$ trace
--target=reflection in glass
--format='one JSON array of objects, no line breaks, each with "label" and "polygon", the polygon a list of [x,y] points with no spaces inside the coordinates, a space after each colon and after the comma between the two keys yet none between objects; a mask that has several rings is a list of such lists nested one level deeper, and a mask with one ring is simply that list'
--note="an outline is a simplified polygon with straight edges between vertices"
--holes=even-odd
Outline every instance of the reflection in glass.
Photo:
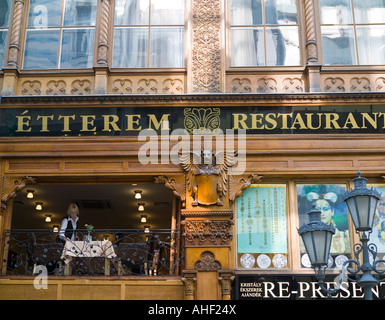
[{"label": "reflection in glass", "polygon": [[3,66],[5,58],[5,54],[7,39],[7,34],[8,34],[7,30],[0,30],[0,70],[2,66]]},{"label": "reflection in glass", "polygon": [[184,0],[151,0],[151,20],[150,24],[155,25],[184,25]]},{"label": "reflection in glass", "polygon": [[149,67],[152,68],[170,67],[168,68],[177,67],[183,67],[184,63],[183,47],[184,27],[176,27],[172,28],[168,27],[157,27],[155,28],[151,28],[150,39],[150,52]]},{"label": "reflection in glass", "polygon": [[114,39],[113,62],[113,67],[122,68],[145,68],[147,65],[148,39],[148,28],[144,27],[139,28],[115,28]]},{"label": "reflection in glass", "polygon": [[[379,253],[385,253],[385,185],[377,185],[373,187],[381,194],[381,198],[377,205],[377,209],[375,214],[372,232],[370,235],[370,243],[374,243],[377,247]],[[382,254],[377,259],[384,259]]]},{"label": "reflection in glass", "polygon": [[324,62],[325,65],[339,64],[344,65],[352,65],[357,64],[356,53],[355,49],[354,32],[353,27],[331,26],[321,26],[322,34],[322,42]]},{"label": "reflection in glass", "polygon": [[[351,0],[336,0],[332,1],[328,0],[319,0],[320,9],[321,23],[324,24],[349,24],[353,23],[351,4]],[[367,1],[362,1],[365,2]]]},{"label": "reflection in glass", "polygon": [[68,30],[63,30],[62,39],[62,46],[61,53],[60,68],[91,68],[93,64],[94,31],[94,29],[72,29]]},{"label": "reflection in glass", "polygon": [[281,24],[297,24],[297,13],[296,0],[265,0],[265,6],[266,24],[274,24],[272,25]]},{"label": "reflection in glass", "polygon": [[365,65],[380,65],[385,64],[385,26],[381,25],[375,26],[357,26],[356,29],[357,39],[358,55],[360,64]]},{"label": "reflection in glass", "polygon": [[11,0],[0,0],[0,27],[8,27],[9,23],[10,12],[11,8]]},{"label": "reflection in glass", "polygon": [[97,4],[97,0],[66,0],[64,18],[63,26],[94,26],[95,24]]},{"label": "reflection in glass", "polygon": [[299,65],[300,61],[300,54],[298,34],[298,27],[273,27],[271,28],[266,28],[266,53],[267,65],[272,66],[280,66],[295,65]]},{"label": "reflection in glass", "polygon": [[43,28],[53,26],[61,26],[62,0],[31,0],[30,5],[28,23],[28,27]]},{"label": "reflection in glass", "polygon": [[232,66],[265,66],[264,47],[264,37],[263,28],[244,28],[238,27],[231,29],[232,47],[232,52],[231,56],[232,60]]},{"label": "reflection in glass", "polygon": [[263,15],[262,4],[262,0],[231,0],[231,21],[232,25],[263,25],[263,20],[262,13]]},{"label": "reflection in glass", "polygon": [[149,21],[149,0],[117,0],[115,6],[115,25],[147,25]]},{"label": "reflection in glass", "polygon": [[59,30],[52,29],[48,30],[27,30],[25,50],[24,53],[24,62],[23,69],[49,69],[57,67],[58,45],[59,39]]},{"label": "reflection in glass", "polygon": [[385,0],[354,0],[354,11],[355,21],[357,24],[361,24],[385,23]]}]

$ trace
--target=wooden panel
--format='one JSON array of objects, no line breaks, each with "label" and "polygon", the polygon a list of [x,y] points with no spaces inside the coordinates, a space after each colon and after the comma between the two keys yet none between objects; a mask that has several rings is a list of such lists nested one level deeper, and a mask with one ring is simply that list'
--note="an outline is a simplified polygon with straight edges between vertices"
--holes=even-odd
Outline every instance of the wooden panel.
[{"label": "wooden panel", "polygon": [[47,171],[49,170],[56,171],[60,169],[60,163],[55,161],[55,162],[38,161],[34,162],[16,161],[9,161],[8,164],[8,172],[15,172],[42,171]]},{"label": "wooden panel", "polygon": [[121,289],[120,284],[112,284],[114,283],[106,284],[91,284],[86,285],[82,284],[62,284],[62,299],[65,300],[120,300],[120,293]]},{"label": "wooden panel", "polygon": [[72,170],[93,171],[122,171],[124,166],[122,162],[114,162],[104,161],[106,162],[100,161],[84,161],[80,162],[65,162],[65,170]]},{"label": "wooden panel", "polygon": [[218,283],[218,274],[215,270],[215,272],[198,272],[197,275],[197,300],[215,300],[219,299],[218,288],[219,288]]},{"label": "wooden panel", "polygon": [[293,161],[293,167],[296,168],[321,168],[325,167],[330,168],[337,168],[335,167],[342,168],[352,168],[354,162],[350,161],[338,161],[340,160],[328,161],[323,160],[315,161],[317,160],[313,161],[308,160],[310,161]]},{"label": "wooden panel", "polygon": [[128,300],[184,300],[184,286],[180,283],[171,283],[173,284],[165,283],[142,283],[140,284],[127,285],[125,288],[125,299]]},{"label": "wooden panel", "polygon": [[[21,300],[19,299],[28,300],[48,300],[57,299],[57,291],[58,285],[48,285],[48,288],[43,290],[43,289],[38,290],[34,288],[33,281],[30,281],[30,283],[20,283],[16,282],[12,283],[8,280],[0,281],[0,300]],[[2,283],[7,282],[9,283]]]}]

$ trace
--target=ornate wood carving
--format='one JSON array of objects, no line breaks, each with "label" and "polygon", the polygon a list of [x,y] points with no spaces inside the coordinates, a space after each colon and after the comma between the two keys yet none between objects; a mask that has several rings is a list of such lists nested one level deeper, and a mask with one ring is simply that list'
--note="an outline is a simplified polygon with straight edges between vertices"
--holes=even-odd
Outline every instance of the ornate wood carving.
[{"label": "ornate wood carving", "polygon": [[313,64],[318,63],[317,43],[316,38],[315,29],[316,31],[315,24],[315,20],[313,0],[305,0],[304,3],[305,12],[306,36],[307,61],[308,64]]},{"label": "ornate wood carving", "polygon": [[225,245],[229,245],[233,237],[233,234],[230,230],[235,221],[231,220],[186,220],[181,222],[184,227],[184,231],[183,235],[185,238],[185,246],[204,246],[208,245],[212,246]]},{"label": "ornate wood carving", "polygon": [[5,211],[9,199],[16,197],[17,193],[24,189],[25,185],[32,184],[36,183],[36,178],[26,176],[24,177],[19,177],[5,176],[3,179],[2,189],[1,196],[1,209]]},{"label": "ornate wood carving", "polygon": [[102,0],[101,3],[101,18],[99,38],[98,42],[97,63],[103,65],[108,65],[108,44],[109,22],[110,0]]},{"label": "ornate wood carving", "polygon": [[221,86],[222,78],[221,69],[222,65],[221,52],[221,25],[222,21],[221,8],[221,2],[218,0],[194,0],[192,3],[192,84],[192,91],[201,93],[214,92],[221,92]]},{"label": "ornate wood carving", "polygon": [[22,24],[23,16],[24,0],[16,0],[13,13],[14,20],[13,21],[12,28],[10,36],[10,40],[9,49],[8,53],[7,66],[16,67],[18,66],[18,59],[20,47],[21,28]]},{"label": "ornate wood carving", "polygon": [[186,186],[185,175],[180,175],[176,176],[172,176],[170,177],[164,176],[159,176],[155,177],[155,183],[164,183],[166,188],[172,191],[175,196],[176,196],[184,203],[186,199]]},{"label": "ornate wood carving", "polygon": [[179,155],[182,168],[186,171],[186,176],[187,190],[192,199],[191,205],[195,207],[199,205],[202,206],[213,206],[211,205],[224,206],[223,199],[226,195],[228,188],[228,169],[235,164],[235,158],[236,152],[218,152],[213,155],[211,150],[202,150],[200,155],[194,152],[181,154]]},{"label": "ornate wood carving", "polygon": [[196,287],[196,280],[197,282],[196,275],[197,270],[186,270],[184,271],[183,272],[183,276],[182,280],[185,286],[185,299],[188,300],[194,300]]},{"label": "ornate wood carving", "polygon": [[231,284],[235,277],[234,276],[234,272],[230,270],[221,270],[219,273],[219,280],[221,283],[221,290],[222,298],[223,300],[227,300],[230,299],[231,293]]},{"label": "ornate wood carving", "polygon": [[243,191],[249,188],[251,184],[260,182],[263,176],[259,176],[255,174],[250,174],[252,175],[230,175],[229,178],[229,201],[233,201],[238,197],[242,195]]},{"label": "ornate wood carving", "polygon": [[204,251],[201,255],[199,260],[195,263],[194,268],[195,270],[200,271],[207,271],[205,272],[212,271],[216,271],[220,269],[221,269],[221,265],[219,261],[215,260],[215,258],[214,254],[210,251]]}]

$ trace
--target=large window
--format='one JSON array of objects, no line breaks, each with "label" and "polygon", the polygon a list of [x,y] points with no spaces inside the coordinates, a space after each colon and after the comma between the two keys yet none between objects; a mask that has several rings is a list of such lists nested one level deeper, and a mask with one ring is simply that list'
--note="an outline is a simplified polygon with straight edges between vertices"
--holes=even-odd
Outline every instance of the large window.
[{"label": "large window", "polygon": [[236,67],[271,66],[296,66],[300,64],[299,34],[298,29],[298,21],[296,0],[231,0],[231,66]]},{"label": "large window", "polygon": [[115,19],[113,57],[113,67],[122,68],[179,68],[184,67],[184,0],[117,0],[115,7]]},{"label": "large window", "polygon": [[23,69],[52,69],[59,68],[63,69],[80,68],[91,68],[93,64],[94,41],[97,0],[31,0],[30,3],[25,48]]},{"label": "large window", "polygon": [[325,65],[380,65],[385,64],[385,0],[319,0],[320,6],[320,15],[322,36],[323,56]]},{"label": "large window", "polygon": [[3,66],[5,57],[6,46],[8,33],[9,21],[11,6],[11,0],[0,0],[0,68]]}]

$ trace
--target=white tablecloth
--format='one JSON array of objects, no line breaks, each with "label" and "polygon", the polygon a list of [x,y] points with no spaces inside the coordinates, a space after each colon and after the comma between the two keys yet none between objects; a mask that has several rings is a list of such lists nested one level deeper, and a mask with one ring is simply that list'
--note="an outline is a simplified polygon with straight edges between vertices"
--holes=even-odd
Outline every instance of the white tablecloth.
[{"label": "white tablecloth", "polygon": [[71,257],[105,257],[110,259],[116,257],[116,255],[111,241],[66,241],[62,254],[61,258],[66,261]]}]

